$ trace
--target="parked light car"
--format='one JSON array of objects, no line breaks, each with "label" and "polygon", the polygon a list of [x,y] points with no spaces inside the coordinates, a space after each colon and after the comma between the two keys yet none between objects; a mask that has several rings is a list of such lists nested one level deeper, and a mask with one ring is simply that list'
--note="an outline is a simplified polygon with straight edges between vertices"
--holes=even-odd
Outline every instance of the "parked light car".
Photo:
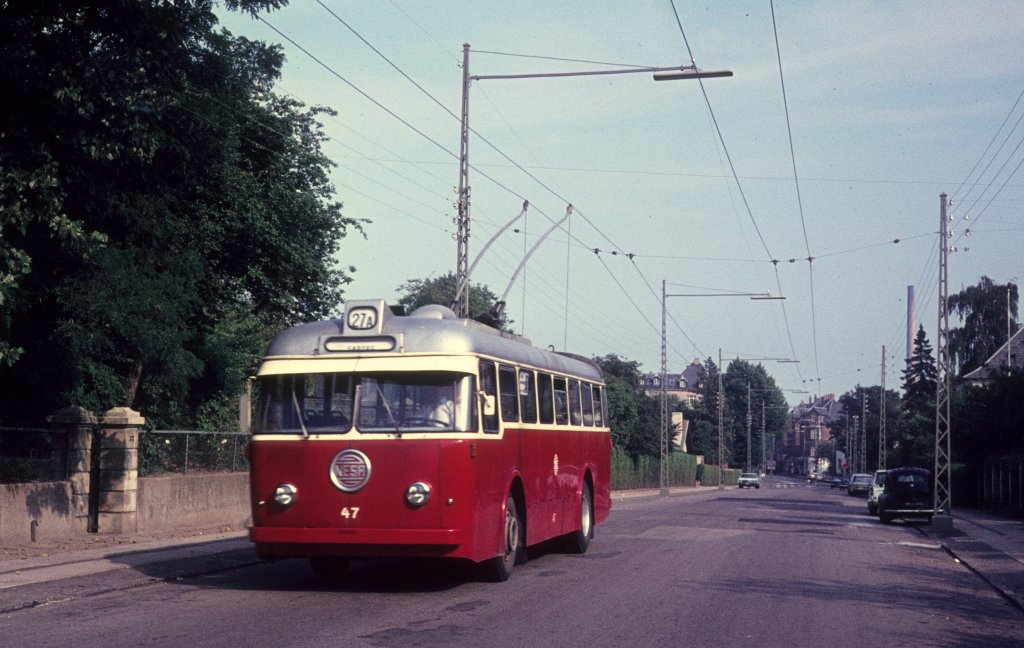
[{"label": "parked light car", "polygon": [[850,495],[866,495],[869,493],[873,479],[873,475],[864,473],[859,473],[851,476],[849,484],[847,487],[847,493]]},{"label": "parked light car", "polygon": [[757,473],[741,473],[738,482],[738,488],[753,487],[759,489],[760,487],[760,479]]},{"label": "parked light car", "polygon": [[878,511],[878,501],[880,496],[884,489],[885,477],[888,471],[886,470],[875,470],[873,481],[868,496],[868,503],[867,503],[869,514],[876,515]]},{"label": "parked light car", "polygon": [[884,488],[878,502],[878,514],[881,522],[889,522],[896,517],[911,518],[909,517],[924,518],[930,523],[935,512],[933,484],[930,471],[923,468],[904,467],[889,470],[885,477]]}]

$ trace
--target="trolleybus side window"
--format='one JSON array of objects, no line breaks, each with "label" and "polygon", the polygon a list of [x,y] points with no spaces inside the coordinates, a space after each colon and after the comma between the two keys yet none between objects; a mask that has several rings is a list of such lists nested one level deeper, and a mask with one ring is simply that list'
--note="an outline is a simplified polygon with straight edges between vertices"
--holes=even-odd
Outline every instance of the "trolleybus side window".
[{"label": "trolleybus side window", "polygon": [[[479,369],[480,379],[480,389],[485,396],[489,396],[494,402],[497,402],[497,377],[494,363],[487,361],[481,361]],[[496,409],[490,416],[486,412],[482,412],[483,432],[494,433],[498,432],[498,417]]]},{"label": "trolleybus side window", "polygon": [[595,422],[598,427],[604,427],[606,418],[605,414],[603,394],[603,390],[601,386],[595,385],[593,390],[594,402],[594,408]]},{"label": "trolleybus side window", "polygon": [[537,410],[536,393],[534,379],[534,372],[529,370],[520,370],[519,375],[519,389],[520,405],[523,423],[537,423]]},{"label": "trolleybus side window", "polygon": [[581,383],[581,391],[583,414],[583,425],[588,426],[593,426],[594,423],[592,385],[588,383]]},{"label": "trolleybus side window", "polygon": [[518,385],[515,367],[504,365],[499,365],[499,384],[502,419],[506,422],[515,422],[519,421],[519,410]]},{"label": "trolleybus side window", "polygon": [[540,423],[549,425],[554,423],[552,376],[550,374],[538,373],[539,418]]},{"label": "trolleybus side window", "polygon": [[557,425],[566,425],[569,423],[568,414],[567,389],[567,383],[566,378],[556,376],[554,379],[555,420]]},{"label": "trolleybus side window", "polygon": [[578,380],[572,379],[569,382],[569,399],[568,399],[570,411],[570,424],[578,426],[582,424],[581,408],[580,389],[580,384]]}]

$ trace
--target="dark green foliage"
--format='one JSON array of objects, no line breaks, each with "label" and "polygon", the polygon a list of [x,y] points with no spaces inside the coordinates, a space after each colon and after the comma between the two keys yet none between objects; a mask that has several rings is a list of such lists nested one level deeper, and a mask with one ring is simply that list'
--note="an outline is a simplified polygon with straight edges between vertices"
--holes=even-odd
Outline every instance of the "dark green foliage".
[{"label": "dark green foliage", "polygon": [[[271,91],[284,60],[279,49],[218,31],[211,0],[172,3],[12,2],[0,7],[0,36],[6,44],[0,82],[6,96],[0,122],[0,380],[13,388],[0,395],[5,420],[35,421],[71,402],[98,412],[117,405],[133,406],[159,427],[227,424],[243,378],[251,371],[271,334],[287,325],[336,313],[351,269],[337,265],[341,239],[361,222],[342,216],[327,175],[330,163],[319,148],[324,138],[316,118],[323,109],[308,109]],[[251,13],[283,5],[279,0],[232,0],[227,6]]]},{"label": "dark green foliage", "polygon": [[614,354],[610,354],[600,358],[595,358],[595,361],[600,365],[605,376],[615,376],[624,382],[633,390],[641,390],[641,378],[640,363],[636,361],[631,361]]},{"label": "dark green foliage", "polygon": [[902,408],[904,412],[911,412],[922,413],[934,409],[938,373],[931,346],[925,333],[923,326],[918,329],[914,342],[914,350],[907,367],[903,372],[903,392]]},{"label": "dark green foliage", "polygon": [[645,394],[640,387],[639,363],[626,360],[613,354],[600,358],[593,359],[602,367],[607,387],[608,415],[614,446],[622,449],[635,459],[641,456],[661,457],[661,413],[660,400]]},{"label": "dark green foliage", "polygon": [[[633,457],[621,448],[615,447],[612,451],[612,480],[611,484],[613,489],[656,488],[660,486],[660,471],[659,458],[645,455]],[[674,452],[668,457],[668,486],[695,486],[699,467],[696,455]]]},{"label": "dark green foliage", "polygon": [[[963,323],[963,327],[951,329],[949,333],[950,356],[955,368],[954,374],[963,375],[982,365],[1008,338],[1017,329],[1016,316],[1018,309],[1018,287],[1012,283],[997,285],[988,276],[982,276],[978,284],[964,289],[947,299],[950,313],[959,317]],[[1010,323],[1006,320],[1009,311]]]},{"label": "dark green foliage", "polygon": [[762,403],[764,407],[766,438],[774,435],[777,440],[775,445],[780,446],[783,439],[781,435],[786,426],[786,401],[774,380],[761,364],[754,365],[744,360],[731,361],[723,377],[725,397],[724,433],[725,457],[727,465],[745,466],[747,454],[748,423],[749,419],[751,468],[758,466],[762,455],[761,423]]},{"label": "dark green foliage", "polygon": [[[867,420],[858,422],[861,430],[866,430],[866,469],[873,470],[878,464],[879,406],[880,386],[863,387],[859,386],[837,398],[847,416],[834,422],[832,426],[833,450],[830,454],[821,456],[834,456],[834,450],[838,449],[849,455],[849,433],[853,427],[853,416],[862,416],[864,397],[867,403]],[[885,405],[887,448],[891,449],[899,444],[901,431],[899,426],[900,420],[900,397],[895,391],[886,390]],[[887,465],[892,467],[891,452],[887,457]]]},{"label": "dark green foliage", "polygon": [[704,420],[696,420],[690,422],[690,430],[688,436],[687,448],[692,454],[704,456],[706,461],[717,463],[717,439],[715,427],[710,421]]},{"label": "dark green foliage", "polygon": [[[451,304],[455,297],[457,282],[453,271],[435,278],[419,279],[410,279],[397,288],[401,295],[397,303],[408,313],[422,306],[436,304],[447,306]],[[487,286],[480,284],[470,284],[469,314],[472,319],[491,313],[499,299]],[[510,320],[503,314],[496,324],[497,329],[509,330]]]}]

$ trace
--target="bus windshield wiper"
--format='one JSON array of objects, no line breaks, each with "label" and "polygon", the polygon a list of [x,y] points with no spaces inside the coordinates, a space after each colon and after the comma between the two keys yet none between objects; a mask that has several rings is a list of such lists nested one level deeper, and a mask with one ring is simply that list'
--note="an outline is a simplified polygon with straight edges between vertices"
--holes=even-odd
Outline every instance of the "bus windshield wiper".
[{"label": "bus windshield wiper", "polygon": [[309,433],[305,423],[303,414],[299,406],[295,391],[293,386],[292,393],[292,400],[302,431],[304,438],[309,438]]},{"label": "bus windshield wiper", "polygon": [[377,391],[382,403],[387,411],[390,422],[394,425],[396,433],[400,439],[402,432],[398,423],[394,416],[386,398],[381,389],[379,382],[374,381],[374,385]]}]

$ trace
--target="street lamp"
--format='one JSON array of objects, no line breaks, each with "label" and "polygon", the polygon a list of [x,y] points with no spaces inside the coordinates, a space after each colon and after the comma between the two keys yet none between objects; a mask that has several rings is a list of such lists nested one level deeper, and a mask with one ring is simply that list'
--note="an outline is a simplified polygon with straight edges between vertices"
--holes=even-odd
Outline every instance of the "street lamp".
[{"label": "street lamp", "polygon": [[[666,299],[672,297],[745,297],[758,300],[781,300],[786,298],[781,296],[773,296],[769,293],[674,293],[670,294],[666,292],[666,282],[663,278],[662,283],[661,314],[661,392],[659,477],[660,495],[668,495],[668,465],[667,461],[668,449],[667,369]],[[721,349],[719,349],[719,412],[718,443],[719,489],[724,488],[722,465],[724,458],[724,447],[722,439]]]},{"label": "street lamp", "polygon": [[502,75],[469,75],[469,58],[470,46],[467,42],[463,47],[463,78],[461,112],[460,162],[457,206],[458,210],[457,231],[456,295],[452,305],[457,315],[464,318],[469,316],[469,286],[468,251],[470,206],[469,163],[469,92],[470,82],[476,80],[487,80],[539,78],[552,78],[639,73],[652,73],[655,81],[730,77],[734,74],[729,70],[705,71],[697,69],[695,65],[671,67],[645,67],[553,73],[537,73]]}]

